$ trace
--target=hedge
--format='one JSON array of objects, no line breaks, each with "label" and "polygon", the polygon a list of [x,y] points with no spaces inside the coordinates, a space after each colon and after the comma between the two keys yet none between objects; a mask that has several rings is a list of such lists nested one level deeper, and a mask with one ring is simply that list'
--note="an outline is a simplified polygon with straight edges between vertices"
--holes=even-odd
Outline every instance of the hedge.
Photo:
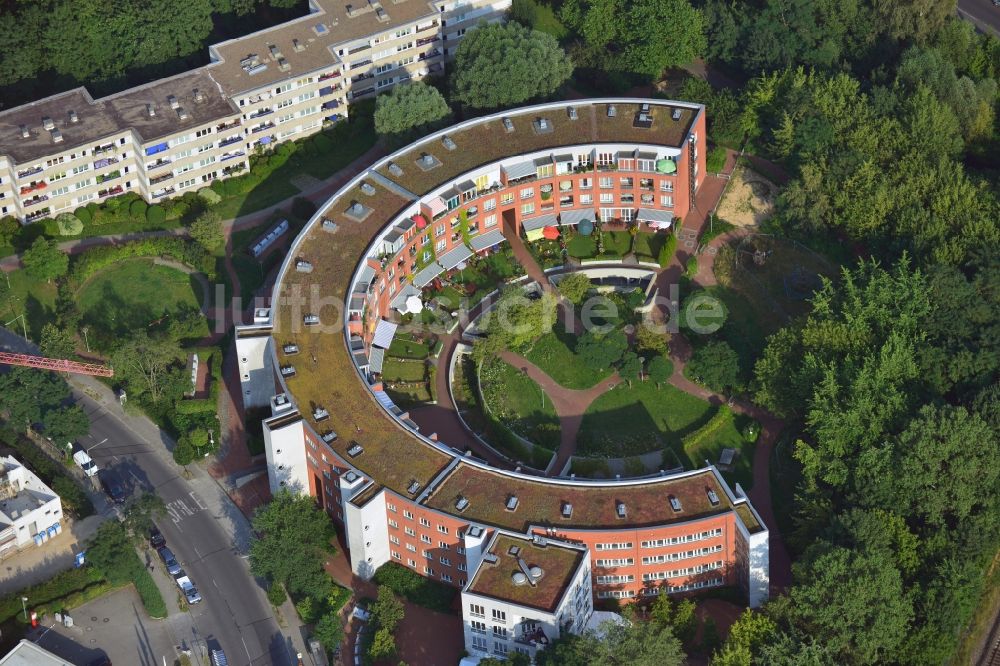
[{"label": "hedge", "polygon": [[73,258],[69,281],[78,285],[97,272],[111,265],[126,259],[140,257],[168,257],[176,260],[204,273],[210,280],[215,277],[215,258],[196,242],[173,237],[154,237],[131,242],[122,245],[94,248]]},{"label": "hedge", "polygon": [[136,590],[145,609],[151,618],[158,619],[166,618],[168,614],[165,602],[156,584],[148,570],[143,568],[139,573],[134,583]]},{"label": "hedge", "polygon": [[166,212],[164,208],[158,204],[153,205],[148,207],[145,212],[147,223],[157,225],[165,223],[166,218]]},{"label": "hedge", "polygon": [[209,412],[215,412],[217,405],[217,401],[210,398],[204,399],[184,399],[176,401],[175,406],[175,411],[180,414],[193,414]]},{"label": "hedge", "polygon": [[148,204],[142,199],[138,199],[132,202],[129,207],[129,213],[132,218],[145,218],[148,208]]},{"label": "hedge", "polygon": [[373,579],[374,584],[387,586],[395,593],[416,604],[435,611],[447,613],[454,613],[452,607],[458,591],[451,587],[424,577],[403,566],[393,562],[388,562],[380,567],[375,573]]},{"label": "hedge", "polygon": [[0,623],[4,622],[22,612],[21,596],[27,596],[31,602],[33,608],[46,604],[53,605],[56,600],[64,600],[74,593],[79,593],[93,586],[100,584],[106,584],[101,574],[91,567],[82,567],[64,571],[43,582],[16,591],[0,597]]},{"label": "hedge", "polygon": [[67,473],[62,465],[54,461],[33,443],[17,433],[7,430],[0,439],[15,451],[17,459],[41,478],[61,499],[63,507],[80,519],[94,514],[94,507],[85,492]]},{"label": "hedge", "polygon": [[85,225],[89,224],[92,220],[92,214],[89,208],[85,206],[83,206],[76,209],[73,214]]}]

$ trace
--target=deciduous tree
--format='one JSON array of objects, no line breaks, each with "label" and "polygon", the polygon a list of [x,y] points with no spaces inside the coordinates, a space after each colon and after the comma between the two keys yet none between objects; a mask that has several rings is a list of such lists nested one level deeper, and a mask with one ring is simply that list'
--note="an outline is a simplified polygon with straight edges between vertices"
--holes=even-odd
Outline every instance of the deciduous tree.
[{"label": "deciduous tree", "polygon": [[396,86],[387,94],[377,96],[374,118],[376,132],[385,135],[399,135],[417,128],[425,127],[447,116],[450,110],[444,98],[436,88],[421,82],[415,82]]},{"label": "deciduous tree", "polygon": [[595,370],[603,370],[609,368],[620,360],[628,347],[628,341],[623,331],[615,330],[603,335],[588,331],[579,338],[576,348],[576,353],[584,364]]},{"label": "deciduous tree", "polygon": [[64,253],[53,243],[40,235],[33,243],[30,248],[23,253],[22,262],[27,273],[35,279],[49,281],[65,275],[68,269],[69,259],[68,255]]},{"label": "deciduous tree", "polygon": [[221,216],[216,212],[209,210],[203,213],[196,218],[189,228],[189,232],[192,238],[207,250],[214,251],[220,248],[223,244],[225,240],[225,235],[223,229]]}]

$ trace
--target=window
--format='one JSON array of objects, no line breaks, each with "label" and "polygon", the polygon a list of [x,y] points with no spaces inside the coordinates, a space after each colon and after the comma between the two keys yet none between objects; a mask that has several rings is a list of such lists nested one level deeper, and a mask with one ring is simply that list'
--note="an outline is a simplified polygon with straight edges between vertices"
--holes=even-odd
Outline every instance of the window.
[{"label": "window", "polygon": [[630,549],[634,546],[632,542],[616,542],[612,543],[599,543],[595,545],[596,550],[600,551],[603,550],[615,550]]},{"label": "window", "polygon": [[626,566],[630,566],[634,565],[634,558],[618,558],[616,559],[600,559],[596,560],[596,566],[605,568]]},{"label": "window", "polygon": [[505,611],[503,611],[496,609],[491,609],[492,613],[492,619],[496,622],[501,622],[506,623],[506,615]]},{"label": "window", "polygon": [[498,641],[494,641],[494,654],[501,655],[505,656],[508,652],[508,645],[504,642]]},{"label": "window", "polygon": [[437,528],[439,532],[445,534],[449,534],[449,531],[447,527],[442,525],[438,525]]},{"label": "window", "polygon": [[439,558],[439,562],[444,565],[447,566],[451,566],[451,563],[450,558],[440,557]]},{"label": "window", "polygon": [[90,166],[89,164],[82,164],[72,168],[72,175],[77,175],[86,171],[89,170]]},{"label": "window", "polygon": [[440,239],[442,240],[438,241],[435,247],[437,252],[443,252],[445,249],[447,245],[447,240],[445,239]]},{"label": "window", "polygon": [[603,189],[610,189],[614,187],[614,182],[613,178],[609,177],[601,177],[599,180],[599,187]]},{"label": "window", "polygon": [[487,633],[487,626],[485,622],[480,621],[476,620],[471,620],[471,630],[476,633],[480,633],[483,634]]},{"label": "window", "polygon": [[389,526],[395,529],[398,529],[398,523],[394,520],[389,518],[388,522]]},{"label": "window", "polygon": [[488,643],[486,638],[479,636],[472,636],[472,648],[486,652]]},{"label": "window", "polygon": [[593,200],[592,195],[588,194],[581,194],[579,197],[579,201],[581,205],[593,205]]},{"label": "window", "polygon": [[391,553],[393,558],[397,560],[401,560],[401,555],[396,551],[392,551]]},{"label": "window", "polygon": [[460,546],[460,547],[457,548],[456,551],[459,555],[464,555],[466,551],[465,552],[465,548]]},{"label": "window", "polygon": [[611,598],[620,599],[631,598],[635,596],[635,592],[631,590],[615,590],[611,591],[601,591],[597,593],[597,597],[601,599],[606,599]]},{"label": "window", "polygon": [[411,552],[416,552],[416,548],[414,545],[410,544],[406,544],[406,548]]},{"label": "window", "polygon": [[512,203],[514,199],[514,193],[502,193],[500,199],[500,205],[507,205]]},{"label": "window", "polygon": [[446,550],[450,550],[450,546],[447,542],[443,541],[439,541],[439,547],[442,549]]},{"label": "window", "polygon": [[275,95],[281,94],[287,92],[291,90],[293,86],[292,82],[287,82],[275,88]]},{"label": "window", "polygon": [[660,200],[660,205],[664,207],[673,207],[673,202],[672,195],[661,195]]},{"label": "window", "polygon": [[593,178],[582,178],[579,182],[580,189],[591,189],[593,186]]},{"label": "window", "polygon": [[416,567],[416,563],[414,560],[410,559],[408,559],[407,562],[410,567]]},{"label": "window", "polygon": [[[470,604],[470,615],[477,617],[485,617],[485,610],[482,605],[474,604]],[[485,624],[484,627],[485,630]]]},{"label": "window", "polygon": [[421,517],[423,518],[419,519],[420,525],[426,527],[430,527],[431,523],[428,519]]},{"label": "window", "polygon": [[610,165],[614,163],[614,157],[612,153],[597,153],[597,166],[605,166]]},{"label": "window", "polygon": [[[396,505],[392,504],[393,503],[389,503],[387,504],[387,508],[390,512],[397,513],[397,509]],[[326,460],[324,456],[324,461]]]},{"label": "window", "polygon": [[403,513],[404,517],[412,520],[414,517],[412,513],[408,510],[404,510]]},{"label": "window", "polygon": [[614,197],[613,193],[600,193],[600,203],[605,204],[610,204],[614,203]]},{"label": "window", "polygon": [[477,190],[485,190],[488,186],[489,180],[487,175],[478,176],[474,179],[475,185]]},{"label": "window", "polygon": [[435,226],[435,237],[439,237],[443,235],[446,231],[445,226],[444,224],[440,224]]},{"label": "window", "polygon": [[458,570],[463,572],[467,571],[467,567],[464,563],[460,563],[456,566]]},{"label": "window", "polygon": [[450,575],[446,574],[442,574],[441,579],[445,582],[451,583],[453,579]]},{"label": "window", "polygon": [[498,626],[494,625],[492,628],[493,634],[494,636],[503,638],[507,638],[508,632],[507,627]]},{"label": "window", "polygon": [[420,535],[420,540],[424,543],[431,544],[432,540],[429,536],[425,535]]},{"label": "window", "polygon": [[610,575],[606,576],[597,576],[595,581],[599,584],[616,584],[629,583],[634,581],[634,575]]},{"label": "window", "polygon": [[389,539],[391,543],[398,545],[400,544],[400,541],[398,537],[394,535],[390,535]]},{"label": "window", "polygon": [[492,214],[484,217],[484,228],[489,228],[495,226],[497,223],[497,214]]},{"label": "window", "polygon": [[532,198],[534,195],[534,190],[533,186],[528,188],[524,188],[520,190],[520,197],[522,200]]},{"label": "window", "polygon": [[426,565],[423,569],[425,575],[432,576],[436,575],[434,569]]},{"label": "window", "polygon": [[289,98],[281,101],[277,104],[275,108],[278,109],[284,108],[292,105],[295,101],[291,98]]},{"label": "window", "polygon": [[431,560],[435,559],[434,558],[432,551],[426,549],[424,550],[423,551],[423,555],[426,559]]},{"label": "window", "polygon": [[554,175],[555,171],[555,164],[548,164],[546,165],[537,166],[536,171],[537,177],[542,178],[550,177]]},{"label": "window", "polygon": [[405,533],[410,536],[416,536],[416,531],[412,528],[408,527],[406,528],[405,529]]},{"label": "window", "polygon": [[521,215],[529,215],[535,213],[535,207],[533,203],[529,203],[521,205]]},{"label": "window", "polygon": [[493,211],[496,207],[496,199],[489,199],[484,201],[482,205],[484,211]]},{"label": "window", "polygon": [[670,192],[674,192],[674,185],[673,181],[669,180],[660,180],[660,187],[661,191]]}]

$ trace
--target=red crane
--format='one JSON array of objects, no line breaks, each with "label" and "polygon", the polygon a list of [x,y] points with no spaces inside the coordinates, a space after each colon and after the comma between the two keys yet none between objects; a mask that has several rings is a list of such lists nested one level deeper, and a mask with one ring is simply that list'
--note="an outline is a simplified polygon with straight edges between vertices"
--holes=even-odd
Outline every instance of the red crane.
[{"label": "red crane", "polygon": [[113,369],[105,365],[78,362],[61,359],[53,359],[31,355],[0,352],[0,364],[21,366],[63,372],[108,377],[114,376]]}]

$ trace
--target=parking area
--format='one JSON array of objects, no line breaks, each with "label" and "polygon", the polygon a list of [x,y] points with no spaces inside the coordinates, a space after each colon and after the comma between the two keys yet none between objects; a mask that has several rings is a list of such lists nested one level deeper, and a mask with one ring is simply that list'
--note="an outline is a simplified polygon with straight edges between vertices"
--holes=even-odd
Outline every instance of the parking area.
[{"label": "parking area", "polygon": [[128,664],[138,666],[160,666],[165,662],[173,665],[176,654],[168,622],[148,619],[133,588],[128,586],[83,605],[72,612],[73,627],[56,626],[51,618],[46,618],[47,626],[28,636],[44,648],[75,664],[86,664],[101,656],[106,656],[115,664]]}]

